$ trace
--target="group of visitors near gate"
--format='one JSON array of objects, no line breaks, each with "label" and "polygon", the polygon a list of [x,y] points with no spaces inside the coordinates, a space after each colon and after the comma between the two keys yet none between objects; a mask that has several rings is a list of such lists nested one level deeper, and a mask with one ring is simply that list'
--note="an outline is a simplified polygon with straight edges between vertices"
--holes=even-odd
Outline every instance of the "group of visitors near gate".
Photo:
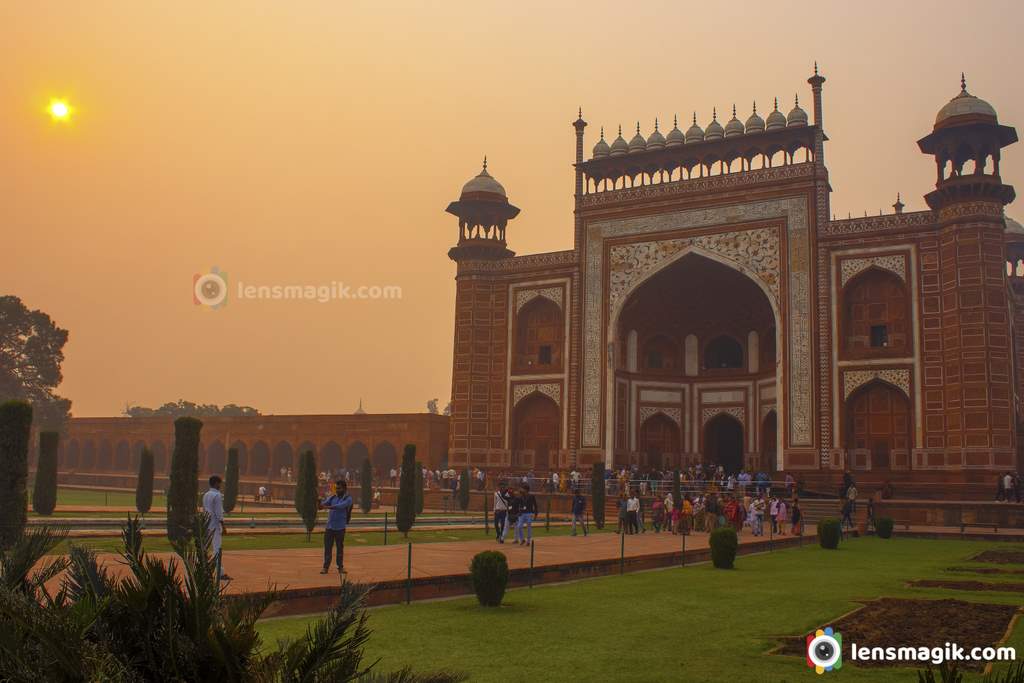
[{"label": "group of visitors near gate", "polygon": [[1012,502],[1021,503],[1024,496],[1024,483],[1019,472],[1006,472],[997,475],[997,485],[996,500],[1003,502]]},{"label": "group of visitors near gate", "polygon": [[[514,489],[504,483],[494,494],[493,510],[496,539],[498,543],[505,543],[510,529],[514,529],[513,543],[527,545],[532,542],[532,523],[538,512],[536,497],[530,491],[529,484],[521,484],[518,488]],[[572,529],[575,536],[575,522]]]},{"label": "group of visitors near gate", "polygon": [[739,533],[746,528],[755,536],[764,535],[769,527],[773,535],[801,535],[803,531],[803,515],[798,498],[787,499],[756,488],[752,488],[742,493],[716,492],[712,491],[696,494],[682,493],[677,501],[670,490],[664,497],[655,496],[646,509],[637,490],[620,494],[618,502],[618,520],[617,533],[633,534],[646,532],[649,520],[652,531],[688,535],[691,531],[710,532],[719,527],[731,526]]}]

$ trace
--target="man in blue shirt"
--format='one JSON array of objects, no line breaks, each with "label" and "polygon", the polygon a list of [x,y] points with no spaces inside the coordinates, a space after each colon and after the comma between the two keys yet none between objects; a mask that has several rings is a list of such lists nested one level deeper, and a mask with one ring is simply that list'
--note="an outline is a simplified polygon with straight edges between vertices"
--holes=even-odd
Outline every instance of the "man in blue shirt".
[{"label": "man in blue shirt", "polygon": [[351,516],[353,501],[347,490],[347,484],[344,479],[339,479],[335,484],[335,493],[320,502],[319,508],[328,510],[328,518],[324,534],[324,563],[320,574],[327,574],[331,560],[333,545],[337,545],[336,561],[338,572],[342,574],[346,573],[344,566],[344,541],[346,529]]}]

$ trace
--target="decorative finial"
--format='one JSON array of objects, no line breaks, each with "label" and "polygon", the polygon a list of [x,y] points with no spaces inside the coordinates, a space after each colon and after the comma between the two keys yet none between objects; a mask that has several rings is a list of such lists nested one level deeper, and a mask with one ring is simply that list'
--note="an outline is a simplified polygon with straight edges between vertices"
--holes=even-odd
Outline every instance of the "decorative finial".
[{"label": "decorative finial", "polygon": [[636,132],[638,136],[640,133],[640,127],[639,120],[636,125]]},{"label": "decorative finial", "polygon": [[675,113],[673,119],[675,129],[676,128],[678,128],[678,117]]},{"label": "decorative finial", "polygon": [[778,111],[778,101],[776,96],[774,99],[774,107],[775,111]]},{"label": "decorative finial", "polygon": [[817,76],[818,74],[818,64],[815,59],[814,64],[814,75]]},{"label": "decorative finial", "polygon": [[487,169],[487,156],[485,155],[483,159],[483,170],[486,171]]},{"label": "decorative finial", "polygon": [[966,83],[965,74],[963,71],[961,74],[961,88],[962,92],[966,92]]},{"label": "decorative finial", "polygon": [[620,138],[622,135],[622,127],[620,123],[618,127],[618,132]]},{"label": "decorative finial", "polygon": [[795,94],[795,106],[798,107],[799,107],[799,98],[798,94]]},{"label": "decorative finial", "polygon": [[582,109],[580,105],[578,112],[578,116],[581,120],[582,118]]},{"label": "decorative finial", "polygon": [[716,121],[717,119],[717,112],[715,107],[713,107],[713,121]]},{"label": "decorative finial", "polygon": [[601,126],[600,129],[600,139],[603,140],[604,138],[603,126]]},{"label": "decorative finial", "polygon": [[693,124],[695,127],[696,123],[696,112],[694,112],[693,117]]},{"label": "decorative finial", "polygon": [[897,214],[901,214],[903,211],[905,205],[902,203],[900,194],[898,191],[897,196],[897,201],[892,205],[894,209]]},{"label": "decorative finial", "polygon": [[736,106],[734,102],[732,109],[732,114],[734,120],[736,117]]},{"label": "decorative finial", "polygon": [[658,119],[656,116],[654,124],[654,128],[655,132],[658,132],[659,128],[659,124]]},{"label": "decorative finial", "polygon": [[756,105],[756,101],[754,101],[753,104],[753,114],[756,115],[757,113]]}]

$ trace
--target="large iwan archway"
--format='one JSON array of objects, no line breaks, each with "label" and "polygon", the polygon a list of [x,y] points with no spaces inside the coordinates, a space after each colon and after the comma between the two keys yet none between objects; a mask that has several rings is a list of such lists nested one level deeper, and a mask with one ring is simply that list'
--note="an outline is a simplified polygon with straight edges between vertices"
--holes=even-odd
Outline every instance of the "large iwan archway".
[{"label": "large iwan archway", "polygon": [[536,468],[542,472],[557,463],[557,452],[559,447],[561,418],[559,406],[551,397],[539,392],[535,392],[519,401],[514,410],[512,438],[513,462],[519,464]]}]

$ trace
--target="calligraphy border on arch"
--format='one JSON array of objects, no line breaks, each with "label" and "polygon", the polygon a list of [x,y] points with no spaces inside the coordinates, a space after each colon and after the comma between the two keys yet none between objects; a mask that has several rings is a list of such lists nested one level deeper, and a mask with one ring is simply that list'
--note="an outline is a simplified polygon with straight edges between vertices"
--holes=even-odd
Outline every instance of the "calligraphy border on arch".
[{"label": "calligraphy border on arch", "polygon": [[[789,277],[788,286],[788,310],[782,313],[788,334],[789,357],[787,365],[788,383],[786,414],[789,420],[790,442],[794,445],[811,445],[812,387],[810,295],[809,230],[807,198],[800,196],[718,207],[687,210],[654,215],[596,221],[587,226],[584,274],[586,279],[583,330],[584,334],[582,432],[582,446],[601,447],[602,391],[602,373],[606,355],[603,348],[605,297],[603,274],[605,256],[604,241],[611,238],[779,219],[786,221]],[[647,278],[672,260],[654,262],[651,270],[640,274]],[[776,278],[781,281],[781,268]]]}]

